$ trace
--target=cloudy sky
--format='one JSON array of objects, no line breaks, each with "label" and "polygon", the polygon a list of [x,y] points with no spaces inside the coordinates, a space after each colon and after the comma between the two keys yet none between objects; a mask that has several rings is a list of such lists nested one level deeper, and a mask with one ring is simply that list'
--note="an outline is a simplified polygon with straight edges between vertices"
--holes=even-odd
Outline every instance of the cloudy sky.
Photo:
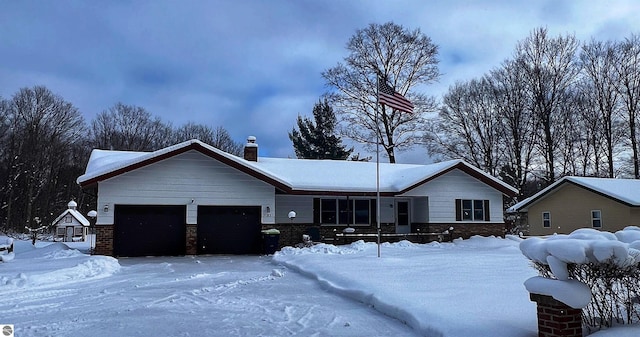
[{"label": "cloudy sky", "polygon": [[[633,0],[624,1],[558,0],[541,1],[491,0],[480,1],[444,0],[389,1],[377,0],[256,0],[166,1],[162,0],[112,1],[8,1],[0,1],[0,97],[9,98],[21,88],[43,85],[75,105],[89,122],[98,113],[119,102],[143,107],[163,120],[177,126],[189,121],[214,126],[224,126],[237,141],[244,141],[248,135],[257,135],[261,155],[284,157],[295,155],[286,133],[294,126],[297,114],[310,116],[313,105],[327,89],[320,73],[341,61],[346,55],[345,45],[354,32],[372,23],[394,22],[410,29],[418,28],[439,46],[441,80],[428,88],[439,98],[452,83],[480,76],[510,57],[517,42],[525,38],[537,27],[547,27],[552,36],[574,33],[579,40],[621,40],[633,33],[640,34],[640,2]],[[426,160],[422,150],[418,149],[399,156],[399,162],[420,162]]]}]

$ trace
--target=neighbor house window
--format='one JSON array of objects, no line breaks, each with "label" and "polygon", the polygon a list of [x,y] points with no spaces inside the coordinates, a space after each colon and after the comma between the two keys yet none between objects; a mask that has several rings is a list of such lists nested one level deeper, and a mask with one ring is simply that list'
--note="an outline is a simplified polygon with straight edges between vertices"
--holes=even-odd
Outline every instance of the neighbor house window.
[{"label": "neighbor house window", "polygon": [[489,200],[456,199],[456,221],[490,221],[489,208]]},{"label": "neighbor house window", "polygon": [[320,212],[320,220],[322,224],[331,224],[350,225],[354,224],[359,225],[367,225],[371,223],[371,204],[369,199],[321,199],[320,204],[321,211]]},{"label": "neighbor house window", "polygon": [[597,228],[601,228],[602,226],[602,222],[601,211],[599,210],[592,210],[591,213],[591,217],[592,227]]},{"label": "neighbor house window", "polygon": [[545,228],[549,228],[551,227],[551,223],[550,212],[546,211],[544,212],[542,212],[542,216],[543,226]]}]

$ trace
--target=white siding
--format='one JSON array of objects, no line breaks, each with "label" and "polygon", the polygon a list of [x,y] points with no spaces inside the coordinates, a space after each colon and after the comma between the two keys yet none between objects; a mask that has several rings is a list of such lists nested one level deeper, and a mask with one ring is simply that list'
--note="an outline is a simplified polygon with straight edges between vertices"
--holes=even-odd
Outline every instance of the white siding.
[{"label": "white siding", "polygon": [[412,200],[412,205],[411,209],[412,215],[411,221],[418,223],[425,223],[429,222],[429,197],[417,197]]},{"label": "white siding", "polygon": [[395,223],[395,198],[381,197],[380,200],[380,223]]},{"label": "white siding", "polygon": [[[150,165],[128,172],[107,180],[99,182],[98,215],[97,224],[113,224],[114,204],[161,205],[187,205],[187,223],[196,223],[197,217],[197,205],[246,206],[262,206],[262,223],[274,223],[274,216],[266,217],[266,207],[270,207],[272,213],[275,208],[275,188],[271,185],[220,162],[197,151],[189,151]],[[105,205],[109,206],[108,211],[104,211]]]},{"label": "white siding", "polygon": [[[275,222],[278,223],[300,223],[309,224],[313,223],[313,196],[303,196],[281,195],[276,195],[275,201],[276,205]],[[288,213],[292,210],[296,211],[296,217],[293,221],[288,218]]]},{"label": "white siding", "polygon": [[405,196],[428,196],[428,210],[429,222],[433,223],[444,222],[452,222],[456,220],[455,213],[455,199],[489,200],[491,222],[503,222],[503,204],[502,193],[480,181],[459,170],[455,169],[445,174],[415,188],[402,195]]}]

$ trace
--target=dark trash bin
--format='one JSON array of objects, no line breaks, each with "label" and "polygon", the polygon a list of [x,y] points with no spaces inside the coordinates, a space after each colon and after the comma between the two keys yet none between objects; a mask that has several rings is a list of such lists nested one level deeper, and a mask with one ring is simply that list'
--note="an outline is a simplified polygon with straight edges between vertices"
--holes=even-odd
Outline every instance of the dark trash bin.
[{"label": "dark trash bin", "polygon": [[280,232],[276,229],[270,229],[268,230],[262,230],[262,236],[263,254],[270,255],[274,254],[278,250],[279,246],[279,242]]}]

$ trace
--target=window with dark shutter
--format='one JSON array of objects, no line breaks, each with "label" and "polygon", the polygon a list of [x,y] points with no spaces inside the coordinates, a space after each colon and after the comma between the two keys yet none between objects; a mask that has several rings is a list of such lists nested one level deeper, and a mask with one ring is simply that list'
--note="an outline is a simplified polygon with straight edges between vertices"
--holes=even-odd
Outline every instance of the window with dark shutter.
[{"label": "window with dark shutter", "polygon": [[490,213],[489,200],[484,200],[484,219],[485,221],[489,221],[491,220],[490,215]]},{"label": "window with dark shutter", "polygon": [[377,203],[376,199],[371,199],[370,202],[370,220],[371,218],[370,224],[377,224],[377,210],[376,205],[377,207]]},{"label": "window with dark shutter", "polygon": [[481,200],[459,199],[455,199],[455,205],[456,221],[490,221],[489,204],[489,200]]},{"label": "window with dark shutter", "polygon": [[313,201],[313,220],[314,224],[320,224],[320,198],[314,198]]}]

